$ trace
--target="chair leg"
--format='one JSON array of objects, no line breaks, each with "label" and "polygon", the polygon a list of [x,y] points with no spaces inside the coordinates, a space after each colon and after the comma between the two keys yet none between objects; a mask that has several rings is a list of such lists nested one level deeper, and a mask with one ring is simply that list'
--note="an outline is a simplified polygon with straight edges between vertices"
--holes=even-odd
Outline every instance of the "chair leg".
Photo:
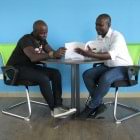
[{"label": "chair leg", "polygon": [[[27,101],[20,102],[18,103],[3,109],[2,112],[4,114],[12,116],[18,118],[23,119],[27,121],[29,121],[31,117],[32,112],[31,109],[31,103],[39,104],[40,105],[47,106],[48,104],[36,101],[32,100],[30,100],[29,94],[29,90],[28,86],[25,86],[26,95]],[[27,103],[28,108],[28,112],[27,116],[22,116],[14,113],[8,112],[11,110],[14,108],[15,108],[24,104]]]},{"label": "chair leg", "polygon": [[[126,120],[135,116],[140,115],[140,110],[137,109],[126,105],[118,102],[117,100],[118,98],[118,87],[116,87],[115,92],[115,101],[113,102],[108,102],[104,104],[113,104],[114,106],[114,117],[115,121],[117,124],[121,123],[121,122]],[[117,116],[117,106],[119,106],[125,109],[129,110],[134,111],[134,113],[125,117],[118,119]]]}]

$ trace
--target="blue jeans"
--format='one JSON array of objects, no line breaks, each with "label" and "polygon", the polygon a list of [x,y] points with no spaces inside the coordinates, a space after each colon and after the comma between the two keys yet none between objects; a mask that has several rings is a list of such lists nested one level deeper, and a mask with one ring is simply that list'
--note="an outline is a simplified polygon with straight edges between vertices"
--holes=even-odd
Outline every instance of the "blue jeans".
[{"label": "blue jeans", "polygon": [[93,109],[99,106],[102,102],[103,97],[106,95],[110,88],[112,83],[117,80],[127,79],[128,77],[128,75],[125,67],[122,66],[118,67],[108,67],[104,65],[99,65],[101,66],[94,67],[85,71],[83,74],[83,78],[85,85],[87,88],[91,97],[91,99],[88,104],[89,108],[93,108]]}]

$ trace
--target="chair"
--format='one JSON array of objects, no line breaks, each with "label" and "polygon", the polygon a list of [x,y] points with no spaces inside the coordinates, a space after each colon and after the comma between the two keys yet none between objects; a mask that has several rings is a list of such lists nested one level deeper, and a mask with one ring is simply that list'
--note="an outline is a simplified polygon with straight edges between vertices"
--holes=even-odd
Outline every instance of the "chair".
[{"label": "chair", "polygon": [[[11,106],[7,107],[2,110],[2,113],[8,115],[18,118],[28,121],[30,120],[32,113],[31,107],[31,103],[39,104],[40,105],[47,106],[48,104],[36,101],[30,99],[29,92],[29,86],[36,86],[37,84],[38,83],[34,83],[26,80],[27,81],[18,81],[16,80],[18,72],[18,70],[12,66],[5,66],[6,63],[12,52],[15,47],[15,45],[13,44],[3,44],[1,45],[0,46],[0,52],[3,62],[4,66],[1,67],[2,70],[4,83],[7,85],[16,86],[25,86],[26,98],[28,100],[21,102],[17,103]],[[27,115],[25,116],[13,113],[11,113],[12,109],[20,106],[24,104],[27,103],[28,111]]]},{"label": "chair", "polygon": [[[117,124],[121,123],[121,122],[138,115],[140,115],[140,110],[136,108],[123,104],[118,102],[118,89],[121,87],[128,87],[133,86],[138,84],[138,78],[140,67],[139,63],[140,57],[140,44],[130,44],[128,45],[128,49],[129,51],[131,56],[134,63],[134,65],[132,66],[126,66],[127,69],[129,74],[131,73],[132,77],[129,77],[128,75],[128,79],[124,80],[116,81],[110,86],[114,88],[115,88],[115,99],[112,103],[112,101],[104,103],[106,104],[104,105],[111,104],[109,105],[114,105],[114,117],[115,121]],[[130,115],[120,118],[117,117],[117,107],[119,106],[125,109],[133,111],[134,113]],[[95,67],[101,64],[102,63],[96,63],[98,64],[93,64],[93,67]],[[88,103],[90,97],[89,96],[86,102],[87,105],[87,101]]]}]

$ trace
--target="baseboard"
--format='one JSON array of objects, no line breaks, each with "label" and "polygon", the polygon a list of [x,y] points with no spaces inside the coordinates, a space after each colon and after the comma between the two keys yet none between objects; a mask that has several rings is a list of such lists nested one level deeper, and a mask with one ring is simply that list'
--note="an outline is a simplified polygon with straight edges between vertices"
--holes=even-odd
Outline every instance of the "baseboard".
[{"label": "baseboard", "polygon": [[[136,92],[138,93],[119,93],[119,97],[122,98],[139,98],[140,96],[140,92]],[[25,97],[26,96],[25,93],[21,92],[19,93],[0,93],[0,97]],[[43,96],[39,93],[30,93],[30,97],[41,97]],[[107,98],[113,98],[114,97],[114,93],[109,93],[104,97]],[[63,96],[63,98],[71,98],[71,94],[69,93],[64,93]],[[86,93],[81,93],[80,96],[80,98],[87,98],[88,96],[88,94]]]}]

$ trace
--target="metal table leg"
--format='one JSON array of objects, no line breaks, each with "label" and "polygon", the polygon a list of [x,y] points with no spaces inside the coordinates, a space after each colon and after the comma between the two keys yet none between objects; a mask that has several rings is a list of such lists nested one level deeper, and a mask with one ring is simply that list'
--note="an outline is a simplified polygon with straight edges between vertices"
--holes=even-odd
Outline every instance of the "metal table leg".
[{"label": "metal table leg", "polygon": [[80,86],[79,82],[80,84],[79,75],[79,64],[71,64],[71,107],[76,107],[77,111],[78,114],[80,111],[80,89],[79,84]]}]

